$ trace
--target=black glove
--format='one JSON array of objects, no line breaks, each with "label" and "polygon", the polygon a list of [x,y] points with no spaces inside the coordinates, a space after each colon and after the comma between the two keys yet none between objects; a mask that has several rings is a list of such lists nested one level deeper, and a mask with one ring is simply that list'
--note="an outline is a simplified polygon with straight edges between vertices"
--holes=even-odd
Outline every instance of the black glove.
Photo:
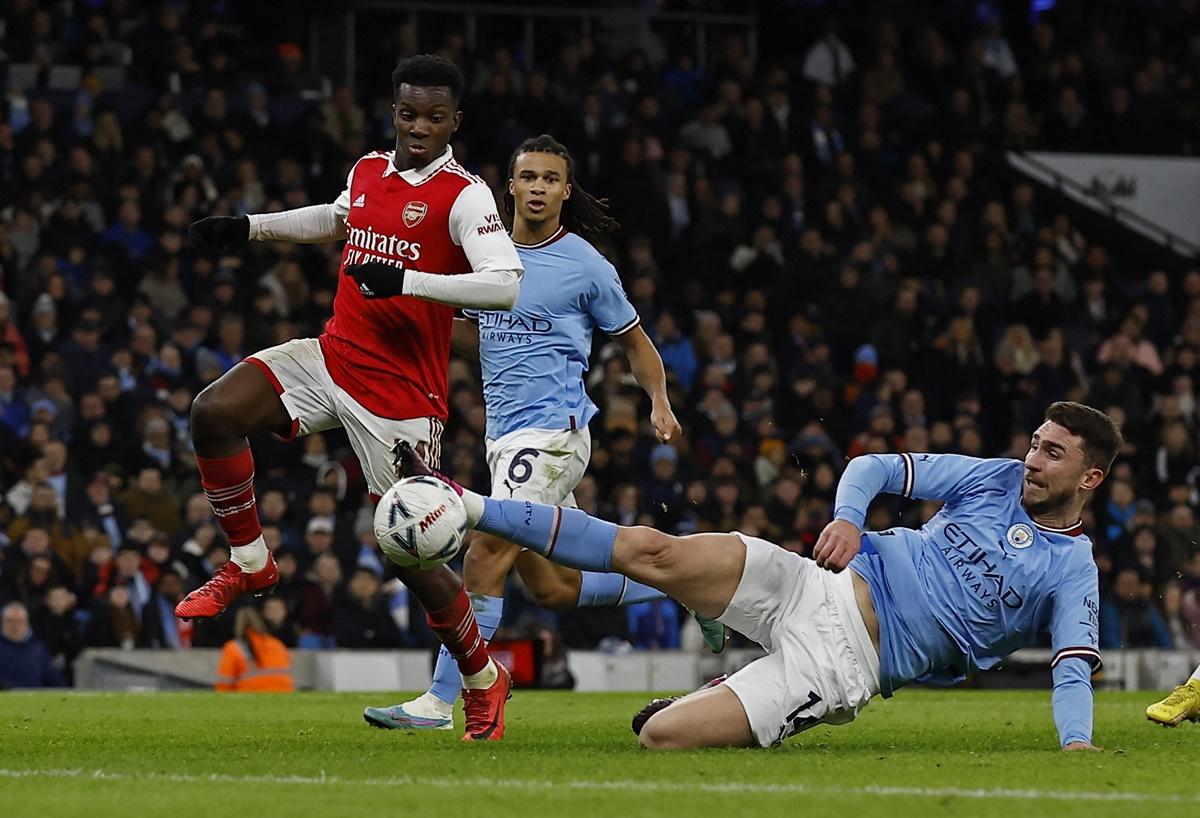
[{"label": "black glove", "polygon": [[371,299],[398,296],[403,294],[404,268],[379,262],[368,262],[346,266],[345,272],[357,282],[360,293],[365,297]]},{"label": "black glove", "polygon": [[237,217],[208,217],[191,224],[188,229],[188,238],[194,248],[204,251],[220,251],[230,247],[242,245],[249,241],[250,223],[247,216]]}]

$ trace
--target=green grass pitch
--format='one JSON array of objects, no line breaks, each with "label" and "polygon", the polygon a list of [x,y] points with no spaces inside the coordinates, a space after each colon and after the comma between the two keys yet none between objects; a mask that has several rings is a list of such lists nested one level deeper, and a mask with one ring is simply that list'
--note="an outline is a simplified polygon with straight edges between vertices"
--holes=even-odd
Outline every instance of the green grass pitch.
[{"label": "green grass pitch", "polygon": [[1168,730],[1145,722],[1143,711],[1155,694],[1099,694],[1096,709],[1096,737],[1104,753],[1063,754],[1057,750],[1047,691],[904,691],[891,700],[873,702],[854,725],[811,729],[776,749],[651,753],[639,749],[629,727],[630,715],[648,699],[645,694],[584,694],[519,691],[510,704],[507,739],[497,744],[463,745],[456,732],[406,733],[370,729],[360,718],[363,706],[399,700],[393,695],[299,693],[291,696],[220,695],[207,693],[0,693],[0,816],[202,816],[210,818],[241,816],[568,816],[775,816],[1006,816],[1194,816],[1200,813],[1200,724]]}]

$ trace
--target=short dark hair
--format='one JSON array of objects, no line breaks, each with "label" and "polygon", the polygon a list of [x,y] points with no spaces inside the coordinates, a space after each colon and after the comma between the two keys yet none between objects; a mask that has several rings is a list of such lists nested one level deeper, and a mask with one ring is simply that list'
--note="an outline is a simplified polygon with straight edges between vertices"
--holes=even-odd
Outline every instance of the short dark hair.
[{"label": "short dark hair", "polygon": [[461,99],[465,84],[465,80],[459,68],[451,61],[441,56],[430,54],[419,54],[400,61],[392,73],[393,95],[397,97],[401,85],[406,84],[422,87],[447,87],[451,95],[456,104]]},{"label": "short dark hair", "polygon": [[1100,468],[1107,475],[1124,441],[1121,431],[1115,422],[1103,412],[1087,405],[1071,401],[1059,401],[1050,405],[1045,414],[1045,420],[1058,424],[1083,440],[1083,450],[1088,467]]}]

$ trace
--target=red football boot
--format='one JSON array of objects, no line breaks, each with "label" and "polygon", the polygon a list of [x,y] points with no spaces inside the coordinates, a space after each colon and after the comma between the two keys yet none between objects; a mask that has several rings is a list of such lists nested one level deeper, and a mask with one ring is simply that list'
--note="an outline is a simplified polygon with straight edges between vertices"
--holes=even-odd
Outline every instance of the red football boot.
[{"label": "red football boot", "polygon": [[505,703],[511,696],[511,677],[504,665],[497,661],[492,660],[498,672],[497,680],[487,689],[463,689],[464,712],[466,724],[466,729],[462,741],[493,741],[502,739],[505,731],[504,712]]},{"label": "red football boot", "polygon": [[185,597],[175,608],[175,615],[182,618],[205,618],[217,616],[239,597],[247,593],[262,595],[273,587],[279,580],[279,572],[273,556],[268,552],[267,563],[264,568],[252,574],[244,571],[231,560],[221,567],[208,582]]}]

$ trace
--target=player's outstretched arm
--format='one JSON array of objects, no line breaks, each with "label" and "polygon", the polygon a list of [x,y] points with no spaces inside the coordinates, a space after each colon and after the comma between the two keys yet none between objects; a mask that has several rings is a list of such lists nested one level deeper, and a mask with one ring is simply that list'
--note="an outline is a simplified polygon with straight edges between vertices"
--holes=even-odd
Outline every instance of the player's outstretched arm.
[{"label": "player's outstretched arm", "polygon": [[487,270],[477,270],[471,273],[455,275],[437,275],[414,270],[406,270],[403,279],[403,294],[450,306],[489,310],[511,310],[515,305],[519,291],[522,270],[519,266],[514,268]]},{"label": "player's outstretched arm", "polygon": [[854,458],[848,464],[838,484],[835,501],[834,519],[823,529],[814,546],[813,559],[822,567],[838,573],[843,570],[859,551],[862,531],[870,504],[878,494],[887,492],[910,496],[912,467],[911,462],[912,456],[906,455],[866,455]]},{"label": "player's outstretched arm", "polygon": [[1084,660],[1076,657],[1061,660],[1053,668],[1054,685],[1052,697],[1052,708],[1061,746],[1064,751],[1098,749],[1091,743],[1093,722],[1093,691],[1090,678],[1091,666]]},{"label": "player's outstretched arm", "polygon": [[869,505],[879,493],[899,494],[904,497],[941,500],[951,502],[978,486],[985,484],[997,470],[1005,468],[1012,461],[986,460],[959,455],[945,454],[902,453],[898,455],[865,455],[851,459],[838,484],[835,502],[834,520],[823,530],[814,547],[813,558],[820,566],[836,572],[843,570],[858,552]]},{"label": "player's outstretched arm", "polygon": [[456,275],[437,275],[406,269],[402,279],[403,294],[455,307],[492,310],[510,310],[516,305],[523,268],[515,247],[503,227],[490,190],[485,184],[478,183],[465,186],[452,206],[449,220],[450,240],[462,247],[473,272]]},{"label": "player's outstretched arm", "polygon": [[188,229],[188,239],[193,248],[205,252],[222,252],[243,245],[249,241],[250,231],[248,216],[236,217],[207,217],[192,223]]},{"label": "player's outstretched arm", "polygon": [[349,204],[348,188],[335,203],[316,205],[281,212],[230,217],[209,217],[190,224],[188,233],[191,244],[201,251],[223,251],[243,245],[252,240],[263,241],[277,240],[298,243],[322,243],[344,239],[347,235],[346,220]]},{"label": "player's outstretched arm", "polygon": [[194,247],[202,251],[222,251],[243,245],[250,241],[287,241],[295,243],[322,243],[345,239],[348,234],[346,222],[351,202],[350,190],[354,167],[347,176],[346,187],[333,203],[309,206],[280,212],[229,217],[209,217],[190,224],[188,232],[189,240]]},{"label": "player's outstretched arm", "polygon": [[1096,749],[1092,744],[1094,694],[1091,681],[1092,672],[1102,664],[1098,646],[1098,571],[1088,552],[1075,557],[1078,561],[1074,570],[1051,580],[1055,583],[1050,622],[1051,643],[1054,653],[1051,663],[1053,684],[1052,704],[1055,723],[1063,750]]},{"label": "player's outstretched arm", "polygon": [[982,459],[954,454],[905,453],[891,455],[862,455],[849,461],[839,482],[835,504],[835,519],[847,520],[861,529],[864,525],[869,504],[880,493],[896,494],[907,498],[934,499],[952,503],[974,490],[992,485],[995,477],[1012,467],[1013,461],[1008,459]]},{"label": "player's outstretched arm", "polygon": [[[249,215],[250,240],[264,241],[279,240],[300,243],[322,243],[341,240],[347,238],[346,211],[340,208],[339,202],[316,205],[274,213]],[[348,197],[348,192],[342,195]]]},{"label": "player's outstretched arm", "polygon": [[630,363],[633,374],[639,384],[652,400],[651,422],[658,440],[665,443],[675,439],[683,432],[672,410],[667,390],[665,370],[661,357],[651,340],[639,324],[629,330],[613,336],[622,347]]}]

